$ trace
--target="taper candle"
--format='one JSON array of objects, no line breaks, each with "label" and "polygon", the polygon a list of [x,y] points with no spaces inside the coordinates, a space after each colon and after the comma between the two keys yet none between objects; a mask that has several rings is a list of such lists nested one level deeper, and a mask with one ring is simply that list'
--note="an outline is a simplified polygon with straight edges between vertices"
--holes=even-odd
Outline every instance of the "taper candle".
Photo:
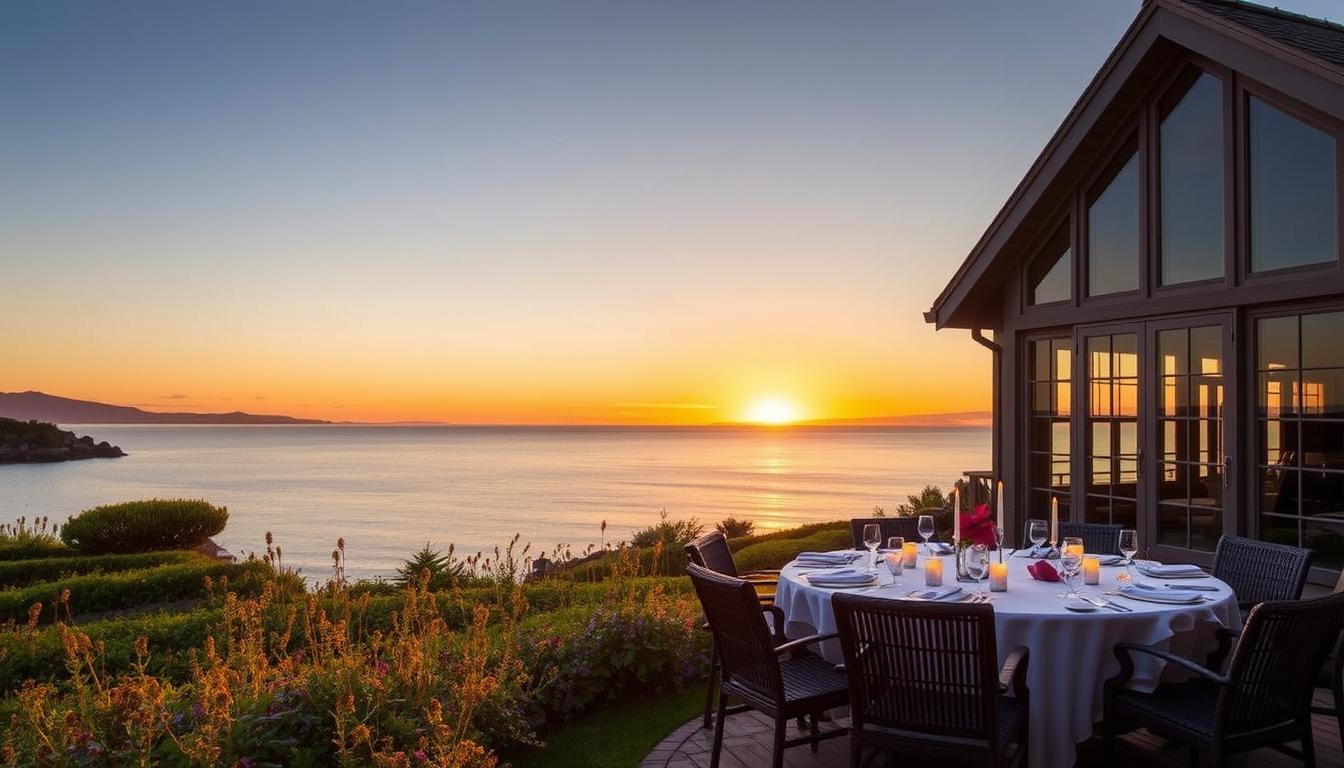
[{"label": "taper candle", "polygon": [[997,484],[997,491],[996,504],[994,514],[995,528],[1002,527],[1004,500],[1004,483],[1000,479]]},{"label": "taper candle", "polygon": [[953,542],[954,546],[959,545],[961,540],[960,509],[961,508],[960,499],[960,492],[959,488],[954,488],[954,496],[953,513],[954,521],[953,536]]},{"label": "taper candle", "polygon": [[1058,535],[1058,497],[1052,497],[1051,502],[1050,534],[1052,544],[1057,546],[1059,542]]}]

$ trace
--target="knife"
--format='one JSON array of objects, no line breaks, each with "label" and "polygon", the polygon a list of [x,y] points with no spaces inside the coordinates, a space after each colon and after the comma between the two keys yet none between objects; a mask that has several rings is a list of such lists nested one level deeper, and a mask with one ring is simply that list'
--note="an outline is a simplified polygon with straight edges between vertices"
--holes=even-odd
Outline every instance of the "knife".
[{"label": "knife", "polygon": [[1164,586],[1171,589],[1207,592],[1216,592],[1220,591],[1220,588],[1213,586],[1198,585],[1178,584],[1165,584]]}]

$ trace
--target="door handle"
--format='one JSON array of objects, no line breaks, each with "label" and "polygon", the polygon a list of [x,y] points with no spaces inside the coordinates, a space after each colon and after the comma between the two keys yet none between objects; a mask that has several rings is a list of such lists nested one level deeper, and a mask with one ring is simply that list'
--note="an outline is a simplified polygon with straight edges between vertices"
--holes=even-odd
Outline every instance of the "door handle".
[{"label": "door handle", "polygon": [[1233,467],[1233,457],[1227,454],[1224,459],[1224,467],[1223,480],[1225,488],[1231,488],[1231,478]]}]

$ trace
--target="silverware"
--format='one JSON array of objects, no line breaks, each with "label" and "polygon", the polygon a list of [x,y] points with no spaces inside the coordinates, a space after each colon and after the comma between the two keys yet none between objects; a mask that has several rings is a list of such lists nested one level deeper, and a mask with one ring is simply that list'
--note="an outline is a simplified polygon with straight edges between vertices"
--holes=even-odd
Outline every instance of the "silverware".
[{"label": "silverware", "polygon": [[1171,589],[1184,590],[1207,592],[1217,592],[1221,590],[1217,586],[1199,585],[1173,584],[1165,584],[1164,586]]},{"label": "silverware", "polygon": [[1080,594],[1079,597],[1085,601],[1097,607],[1109,608],[1118,612],[1132,612],[1132,609],[1115,604],[1109,601]]}]

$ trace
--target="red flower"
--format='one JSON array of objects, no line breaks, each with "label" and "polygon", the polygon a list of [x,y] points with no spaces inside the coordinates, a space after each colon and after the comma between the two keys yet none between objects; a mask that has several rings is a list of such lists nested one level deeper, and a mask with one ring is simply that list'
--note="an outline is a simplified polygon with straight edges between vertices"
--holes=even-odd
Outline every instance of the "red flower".
[{"label": "red flower", "polygon": [[995,548],[997,533],[988,503],[975,506],[974,512],[966,513],[961,513],[961,535],[962,539],[991,548]]}]

